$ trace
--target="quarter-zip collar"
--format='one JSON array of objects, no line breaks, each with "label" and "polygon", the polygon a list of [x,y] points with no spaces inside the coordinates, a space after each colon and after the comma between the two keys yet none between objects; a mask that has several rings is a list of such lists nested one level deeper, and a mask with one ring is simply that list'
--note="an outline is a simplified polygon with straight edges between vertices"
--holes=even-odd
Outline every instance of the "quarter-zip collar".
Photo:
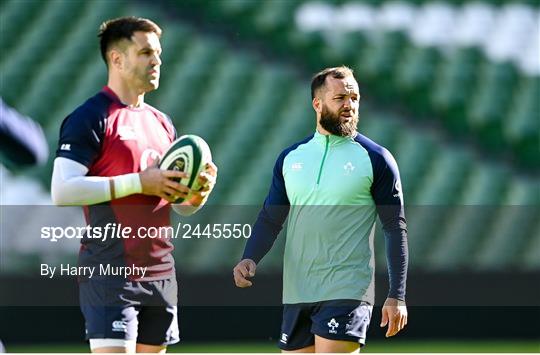
[{"label": "quarter-zip collar", "polygon": [[353,138],[351,137],[344,137],[333,135],[324,135],[319,132],[316,130],[314,135],[314,139],[317,143],[322,145],[325,146],[328,144],[328,146],[336,146],[353,140]]}]

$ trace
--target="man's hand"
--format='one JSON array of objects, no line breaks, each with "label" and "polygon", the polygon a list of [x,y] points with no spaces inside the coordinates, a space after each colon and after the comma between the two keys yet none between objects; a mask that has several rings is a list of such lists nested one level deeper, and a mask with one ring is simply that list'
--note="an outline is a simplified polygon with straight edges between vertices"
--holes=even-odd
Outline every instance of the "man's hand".
[{"label": "man's hand", "polygon": [[380,326],[383,327],[388,324],[388,328],[386,333],[386,337],[390,337],[396,334],[406,326],[408,317],[407,310],[405,302],[392,298],[387,298],[383,306],[382,311],[382,318]]},{"label": "man's hand", "polygon": [[197,182],[200,189],[191,191],[191,196],[188,201],[191,206],[197,207],[201,205],[211,193],[216,183],[217,178],[217,174],[218,168],[213,162],[208,162],[205,167],[205,170],[199,174]]},{"label": "man's hand", "polygon": [[253,260],[249,259],[244,259],[238,263],[233,270],[234,280],[237,287],[244,288],[252,286],[252,282],[247,279],[253,277],[254,277],[256,269],[256,264]]},{"label": "man's hand", "polygon": [[146,195],[152,195],[161,197],[171,203],[182,197],[183,198],[187,197],[190,191],[188,187],[173,180],[173,179],[186,178],[190,176],[186,173],[177,171],[163,170],[153,166],[139,173],[142,189],[142,193]]}]

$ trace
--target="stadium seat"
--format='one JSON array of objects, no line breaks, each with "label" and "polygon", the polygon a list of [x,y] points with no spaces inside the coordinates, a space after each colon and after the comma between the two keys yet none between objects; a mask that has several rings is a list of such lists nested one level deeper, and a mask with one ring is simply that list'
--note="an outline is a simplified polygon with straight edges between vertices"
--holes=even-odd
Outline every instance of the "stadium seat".
[{"label": "stadium seat", "polygon": [[[27,99],[25,104],[25,96],[30,92],[24,89],[31,83],[38,79],[40,75],[48,75],[40,67],[48,62],[55,63],[67,59],[60,56],[58,52],[64,50],[69,51],[63,45],[64,41],[69,46],[75,46],[71,49],[73,57],[79,55],[84,58],[85,53],[76,51],[81,48],[81,42],[85,45],[88,41],[87,37],[83,40],[74,33],[88,32],[88,25],[92,25],[85,20],[94,18],[95,10],[99,10],[99,15],[112,15],[119,9],[118,5],[109,6],[105,9],[98,3],[90,8],[93,9],[83,14],[87,17],[81,18],[81,31],[65,31],[82,16],[85,8],[76,2],[58,0],[50,2],[45,11],[39,18],[26,38],[9,59],[2,71],[4,80],[13,84],[1,94],[5,96],[7,101],[17,105],[36,105],[36,97],[43,98],[37,92]],[[36,91],[49,89],[54,82],[53,80],[38,83],[34,86]],[[77,70],[75,63],[71,63],[63,69]],[[95,32],[99,22],[95,22],[90,29]],[[48,31],[42,31],[45,27]],[[66,79],[72,79],[71,75]],[[40,116],[38,119],[43,120]]]},{"label": "stadium seat", "polygon": [[[175,22],[173,23],[166,22],[162,27],[163,33],[161,38],[162,52],[161,58],[162,60],[162,69],[165,70],[178,63],[185,54],[185,51],[187,47],[187,42],[189,42],[194,33],[192,28],[182,23]],[[160,76],[160,84],[162,79],[166,80],[166,76],[162,78]]]},{"label": "stadium seat", "polygon": [[[289,88],[286,83],[287,77],[285,73],[273,68],[268,67],[262,70],[254,81],[255,85],[252,89],[251,95],[247,98],[249,102],[256,102],[258,105],[250,105],[245,107],[239,112],[234,132],[237,139],[225,141],[216,148],[220,154],[216,160],[219,166],[226,167],[232,173],[224,173],[222,181],[223,186],[233,186],[235,177],[234,171],[237,169],[242,169],[254,159],[254,151],[261,139],[265,139],[267,129],[271,124],[272,116],[276,114],[276,108],[280,107],[279,100],[285,97]],[[216,196],[220,196],[220,191]]]},{"label": "stadium seat", "polygon": [[[253,78],[256,77],[255,72],[258,66],[255,60],[247,54],[238,52],[234,54],[229,54],[223,57],[221,66],[215,70],[215,84],[210,87],[205,94],[206,98],[206,104],[200,106],[192,114],[195,119],[191,121],[190,125],[185,127],[186,132],[198,134],[202,136],[214,147],[220,145],[223,135],[230,130],[234,130],[235,123],[237,118],[236,112],[245,104],[245,98],[249,96],[249,90],[253,82]],[[251,68],[255,70],[246,70],[246,68]]]},{"label": "stadium seat", "polygon": [[[276,113],[271,119],[276,123],[258,136],[258,144],[252,148],[251,154],[260,157],[252,164],[247,164],[243,169],[243,174],[238,179],[234,189],[230,191],[224,203],[230,204],[251,205],[260,206],[269,190],[274,165],[279,154],[287,147],[313,133],[314,116],[309,105],[308,94],[305,90],[294,90],[289,99],[283,106],[289,108]],[[271,140],[264,139],[272,136]]]},{"label": "stadium seat", "polygon": [[487,225],[486,233],[489,237],[485,239],[478,248],[477,256],[475,262],[478,268],[485,270],[505,270],[512,268],[520,267],[520,252],[525,249],[530,238],[533,234],[535,225],[540,214],[540,187],[536,181],[524,178],[517,178],[512,181],[506,198],[500,207],[493,222]]},{"label": "stadium seat", "polygon": [[433,82],[433,78],[438,69],[440,58],[440,54],[437,48],[430,47],[409,47],[403,54],[403,61],[399,64],[398,71],[396,75],[396,85],[403,94],[407,102],[408,107],[421,117],[427,116],[430,112],[429,108]]},{"label": "stadium seat", "polygon": [[478,136],[484,146],[494,151],[500,151],[506,148],[506,144],[504,144],[502,133],[502,122],[508,112],[511,96],[507,93],[512,92],[517,81],[517,74],[514,68],[508,63],[503,63],[497,64],[486,63],[479,80],[479,85],[473,98],[473,101],[468,115],[469,125]]},{"label": "stadium seat", "polygon": [[2,8],[0,12],[0,22],[2,25],[2,54],[0,57],[0,65],[3,65],[5,59],[11,58],[11,52],[17,48],[22,43],[24,43],[24,39],[29,30],[32,28],[32,23],[41,15],[46,2],[37,0],[19,1],[14,0],[10,1],[2,1]]},{"label": "stadium seat", "polygon": [[360,61],[364,55],[369,55],[369,51],[365,50],[368,41],[364,34],[360,32],[351,32],[338,33],[330,38],[319,52],[321,62],[318,66],[331,67],[340,65],[343,63],[354,63]]},{"label": "stadium seat", "polygon": [[400,168],[400,175],[402,183],[403,191],[407,204],[413,205],[417,203],[416,192],[425,184],[424,179],[433,160],[439,153],[433,141],[423,133],[415,131],[403,135],[396,145],[395,150],[393,154]]},{"label": "stadium seat", "polygon": [[185,49],[186,56],[182,60],[182,65],[178,66],[173,72],[168,74],[170,77],[169,82],[174,87],[168,90],[163,90],[156,99],[162,110],[170,115],[175,123],[181,129],[186,126],[191,118],[191,112],[200,104],[206,104],[204,100],[204,96],[198,96],[202,87],[208,88],[213,79],[213,69],[219,63],[223,48],[223,43],[215,38],[208,38],[190,42],[190,46]]},{"label": "stadium seat", "polygon": [[[26,92],[22,84],[31,82],[39,72],[40,66],[47,59],[53,57],[58,49],[62,44],[65,37],[68,33],[65,29],[75,22],[82,14],[85,8],[76,2],[65,2],[61,0],[55,0],[49,2],[39,18],[34,24],[25,41],[19,44],[18,50],[14,51],[2,71],[4,76],[3,81],[12,83],[8,90],[3,89],[2,95],[6,97],[6,101],[11,102],[18,105],[21,98]],[[47,27],[47,31],[42,30]]]},{"label": "stadium seat", "polygon": [[431,182],[423,188],[418,197],[419,204],[424,205],[450,205],[458,203],[458,197],[462,190],[469,173],[472,162],[471,154],[466,149],[451,145],[446,147],[446,151],[440,154],[433,162],[430,169],[430,174],[425,177]]},{"label": "stadium seat", "polygon": [[370,111],[366,110],[362,112],[362,107],[360,109],[358,129],[361,134],[365,135],[377,143],[383,146],[393,152],[395,144],[399,138],[401,128],[403,128],[403,123],[391,114],[374,111]]},{"label": "stadium seat", "polygon": [[475,251],[482,241],[491,237],[485,228],[495,221],[498,210],[497,206],[502,202],[501,198],[509,185],[508,178],[508,171],[503,167],[495,165],[481,165],[474,170],[460,198],[459,205],[452,209],[447,216],[448,222],[443,230],[439,231],[439,239],[433,244],[428,260],[428,265],[435,269],[469,269]]},{"label": "stadium seat", "polygon": [[[170,104],[174,104],[172,96],[178,89],[177,77],[174,76],[179,70],[194,40],[194,36],[193,29],[186,25],[181,23],[171,23],[165,22],[162,26],[163,33],[161,38],[162,52],[161,58],[162,62],[160,80],[160,89],[149,93],[146,97],[147,102],[157,107],[161,107],[161,103],[165,100],[171,100]],[[170,91],[170,97],[164,95]]]},{"label": "stadium seat", "polygon": [[64,98],[62,102],[55,111],[51,111],[50,116],[49,127],[54,127],[57,131],[55,135],[58,135],[58,130],[63,119],[79,105],[83,103],[87,99],[99,91],[103,87],[106,82],[107,77],[106,75],[105,64],[99,55],[93,55],[87,66],[83,67],[78,73],[78,81],[85,84],[83,85],[76,85],[68,92],[64,92]]},{"label": "stadium seat", "polygon": [[443,118],[445,126],[455,135],[464,136],[468,133],[467,127],[468,123],[466,118],[468,106],[478,78],[477,74],[479,65],[482,59],[478,50],[474,48],[465,48],[454,51],[441,65],[438,72],[434,80],[433,92],[431,98],[431,103],[435,112]]},{"label": "stadium seat", "polygon": [[216,15],[224,16],[232,20],[236,20],[240,21],[248,19],[254,14],[254,11],[259,4],[250,0],[233,0],[231,1],[217,1],[210,7]]},{"label": "stadium seat", "polygon": [[428,251],[437,239],[448,220],[449,215],[456,207],[459,202],[458,197],[463,191],[468,178],[473,159],[465,149],[454,146],[446,146],[429,165],[428,172],[424,178],[425,183],[415,196],[415,203],[409,205],[407,201],[408,229],[411,236],[411,259],[416,260],[416,265],[425,265],[429,254]]},{"label": "stadium seat", "polygon": [[[23,111],[43,124],[47,124],[49,120],[55,118],[49,117],[50,113],[55,111],[62,103],[65,99],[65,94],[60,90],[51,90],[51,84],[57,87],[63,87],[76,86],[81,72],[92,57],[97,57],[96,53],[88,53],[88,48],[79,45],[82,37],[75,30],[67,40],[68,44],[58,51],[58,59],[49,61],[43,64],[43,68],[35,78],[31,90],[21,97],[19,106]],[[44,98],[47,98],[47,104],[44,104]],[[89,37],[93,34],[88,33]]]},{"label": "stadium seat", "polygon": [[538,117],[540,110],[540,102],[538,99],[540,96],[540,77],[523,78],[522,83],[516,91],[516,94],[508,114],[504,119],[504,135],[506,140],[510,143],[513,148],[515,157],[521,162],[523,166],[538,167],[538,158],[540,142],[540,137],[538,133],[540,130],[540,121]]},{"label": "stadium seat", "polygon": [[371,38],[370,42],[365,51],[368,55],[361,56],[354,67],[358,75],[360,82],[366,82],[367,86],[377,94],[382,103],[391,102],[395,95],[395,90],[393,82],[396,72],[396,65],[395,59],[402,57],[403,50],[406,45],[405,35],[401,32],[392,32],[376,34]]},{"label": "stadium seat", "polygon": [[279,49],[283,48],[283,44],[286,39],[288,33],[293,25],[294,10],[298,3],[295,1],[284,1],[262,0],[258,9],[253,18],[253,24],[259,33],[266,37],[268,44],[272,45],[274,49]]}]

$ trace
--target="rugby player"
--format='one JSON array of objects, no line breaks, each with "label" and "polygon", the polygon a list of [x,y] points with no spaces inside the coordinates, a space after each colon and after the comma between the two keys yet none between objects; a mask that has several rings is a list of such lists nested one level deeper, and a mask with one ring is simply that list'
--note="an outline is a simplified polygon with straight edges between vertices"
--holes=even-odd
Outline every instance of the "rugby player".
[{"label": "rugby player", "polygon": [[311,85],[312,105],[316,113],[316,130],[314,134],[287,148],[280,154],[275,165],[270,190],[253,228],[253,232],[245,247],[242,259],[233,270],[235,283],[239,287],[251,287],[258,263],[271,248],[287,217],[289,216],[284,259],[283,294],[283,317],[279,346],[283,351],[306,352],[356,352],[364,344],[374,302],[374,258],[373,243],[374,227],[377,214],[382,224],[386,241],[386,253],[390,285],[388,295],[383,307],[381,327],[388,325],[386,336],[393,336],[407,324],[407,311],[405,303],[405,291],[408,260],[407,234],[398,166],[389,151],[357,132],[358,112],[360,97],[358,83],[348,67],[326,68],[314,76]]},{"label": "rugby player", "polygon": [[[107,21],[101,25],[99,34],[101,54],[108,68],[108,83],[102,90],[73,111],[62,123],[52,178],[52,197],[56,205],[83,205],[87,223],[94,227],[112,223],[131,228],[134,232],[141,227],[170,227],[170,203],[181,197],[192,196],[181,205],[173,205],[174,210],[183,215],[193,214],[204,204],[215,183],[218,168],[210,162],[198,178],[203,188],[194,192],[173,179],[186,177],[185,173],[159,170],[155,164],[178,135],[168,116],[144,102],[144,94],[159,87],[161,59],[160,27],[146,18],[126,17]],[[106,265],[145,268],[144,277],[133,275],[128,278],[109,275],[79,277],[80,306],[86,322],[86,336],[93,352],[165,352],[167,345],[179,342],[177,314],[177,287],[171,241],[167,238],[139,238],[135,235],[125,239],[83,239],[79,255],[79,265],[96,267]]]}]

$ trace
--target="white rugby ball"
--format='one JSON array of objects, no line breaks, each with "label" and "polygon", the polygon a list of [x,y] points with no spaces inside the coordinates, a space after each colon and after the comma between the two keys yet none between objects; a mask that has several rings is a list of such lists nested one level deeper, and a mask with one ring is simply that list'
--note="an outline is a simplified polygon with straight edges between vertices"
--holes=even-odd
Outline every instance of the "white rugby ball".
[{"label": "white rugby ball", "polygon": [[[212,161],[211,151],[207,143],[200,137],[196,135],[183,135],[173,142],[160,161],[159,168],[163,170],[169,170],[185,172],[189,174],[189,178],[176,179],[177,181],[191,189],[197,190],[199,188],[197,178],[200,173],[204,170],[206,164]],[[173,203],[179,203],[183,202],[184,198],[179,198]]]}]

